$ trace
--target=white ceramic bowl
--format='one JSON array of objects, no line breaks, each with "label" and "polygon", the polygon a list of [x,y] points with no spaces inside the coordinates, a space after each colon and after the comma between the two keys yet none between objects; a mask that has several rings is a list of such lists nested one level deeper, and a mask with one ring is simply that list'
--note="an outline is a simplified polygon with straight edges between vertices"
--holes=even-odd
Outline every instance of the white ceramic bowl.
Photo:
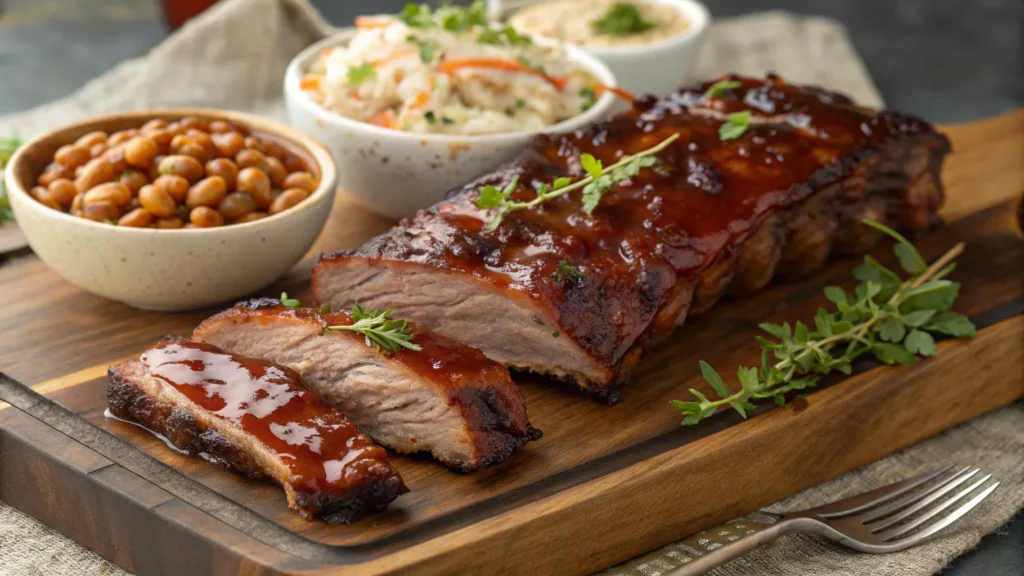
[{"label": "white ceramic bowl", "polygon": [[[638,95],[651,94],[662,97],[694,81],[694,66],[712,17],[704,4],[696,0],[645,0],[669,5],[677,9],[689,24],[688,28],[673,36],[653,43],[619,46],[582,46],[585,51],[596,57],[610,69],[620,86]],[[504,12],[509,16],[517,9],[538,3],[534,0],[527,0],[518,2],[508,2]]]},{"label": "white ceramic bowl", "polygon": [[[34,252],[51,268],[68,281],[88,291],[140,308],[169,311],[198,308],[239,298],[267,286],[285,274],[303,256],[318,236],[330,211],[336,187],[336,171],[329,153],[321,145],[290,127],[245,114],[203,109],[167,109],[132,112],[89,119],[37,137],[20,148],[11,160],[6,173],[7,190],[17,222]],[[114,226],[80,218],[43,206],[28,194],[36,178],[58,148],[93,130],[116,131],[139,126],[152,118],[175,120],[187,115],[226,120],[246,125],[255,135],[279,143],[304,159],[320,180],[320,186],[310,197],[289,210],[253,222],[206,229],[157,229]]]},{"label": "white ceramic bowl", "polygon": [[[337,163],[339,188],[378,213],[395,218],[406,217],[443,199],[446,192],[468,182],[516,156],[536,132],[505,133],[473,136],[438,134],[418,134],[387,129],[344,117],[325,109],[308,98],[299,87],[301,76],[309,69],[317,54],[326,48],[343,45],[350,40],[354,32],[348,30],[312,45],[293,59],[286,72],[284,87],[287,110],[292,125],[320,140],[330,149]],[[567,132],[602,118],[612,106],[615,97],[607,91],[592,107],[582,114],[546,128],[543,132]],[[567,55],[605,85],[616,86],[615,77],[601,62],[577,48],[566,46]]]}]

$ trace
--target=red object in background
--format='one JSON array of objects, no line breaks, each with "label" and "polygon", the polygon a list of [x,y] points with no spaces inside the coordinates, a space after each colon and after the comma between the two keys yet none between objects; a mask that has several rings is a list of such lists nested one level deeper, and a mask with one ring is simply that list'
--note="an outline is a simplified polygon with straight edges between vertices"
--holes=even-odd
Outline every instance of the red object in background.
[{"label": "red object in background", "polygon": [[217,0],[162,0],[163,9],[166,22],[172,31],[177,29],[189,20],[198,15],[217,2]]}]

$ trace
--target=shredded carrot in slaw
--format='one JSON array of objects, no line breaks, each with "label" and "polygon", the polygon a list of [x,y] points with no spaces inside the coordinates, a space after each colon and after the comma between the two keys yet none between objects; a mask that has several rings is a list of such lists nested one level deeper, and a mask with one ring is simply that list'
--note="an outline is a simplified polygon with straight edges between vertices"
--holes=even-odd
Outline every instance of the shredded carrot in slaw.
[{"label": "shredded carrot in slaw", "polygon": [[418,93],[411,104],[409,105],[410,110],[419,110],[425,108],[429,104],[430,100],[431,93],[425,90]]},{"label": "shredded carrot in slaw", "polygon": [[386,128],[395,128],[397,125],[397,118],[394,112],[389,108],[385,108],[374,115],[371,119],[370,123],[374,125]]},{"label": "shredded carrot in slaw", "polygon": [[[468,58],[442,61],[438,67],[438,71],[443,74],[450,75],[457,70],[465,68],[485,68],[511,72],[528,73],[544,79],[561,92],[570,79],[569,77],[552,77],[538,70],[525,65],[517,61],[495,58]],[[595,92],[600,95],[608,91],[630,104],[636,99],[635,95],[624,89],[598,83],[595,88]]]},{"label": "shredded carrot in slaw", "polygon": [[392,24],[395,20],[392,18],[381,18],[361,15],[355,18],[355,24],[357,28],[365,30],[372,29],[383,28]]}]

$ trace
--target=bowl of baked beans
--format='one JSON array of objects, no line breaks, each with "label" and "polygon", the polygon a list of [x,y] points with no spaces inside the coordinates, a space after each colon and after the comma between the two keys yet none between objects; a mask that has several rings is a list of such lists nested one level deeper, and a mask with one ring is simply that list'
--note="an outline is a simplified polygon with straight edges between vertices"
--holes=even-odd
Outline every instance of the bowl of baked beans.
[{"label": "bowl of baked beans", "polygon": [[337,179],[333,159],[321,144],[291,127],[246,114],[204,109],[167,109],[123,113],[90,119],[37,137],[20,148],[8,164],[6,183],[15,217],[34,252],[64,279],[91,292],[141,308],[167,310],[193,309],[241,297],[272,283],[292,267],[314,243],[330,211]]}]

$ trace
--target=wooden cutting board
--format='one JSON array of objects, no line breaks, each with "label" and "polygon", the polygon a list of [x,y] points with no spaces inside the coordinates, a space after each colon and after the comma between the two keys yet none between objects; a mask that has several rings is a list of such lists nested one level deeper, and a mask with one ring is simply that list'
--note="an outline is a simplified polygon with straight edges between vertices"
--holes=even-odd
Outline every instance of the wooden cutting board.
[{"label": "wooden cutting board", "polygon": [[[0,499],[36,517],[130,571],[147,574],[326,572],[344,565],[347,574],[417,573],[587,574],[743,514],[879,458],[1024,396],[1024,241],[1020,229],[1020,202],[1024,186],[1024,116],[1022,112],[946,129],[955,146],[944,175],[948,196],[942,213],[948,224],[917,242],[925,258],[934,258],[961,239],[968,245],[952,278],[964,284],[956,308],[983,327],[974,341],[942,341],[936,357],[900,369],[863,362],[852,377],[828,380],[820,389],[780,410],[764,405],[749,421],[724,413],[696,427],[683,428],[667,401],[685,397],[688,387],[702,388],[697,361],[703,358],[724,371],[760,359],[754,338],[758,321],[809,320],[824,301],[820,288],[830,284],[850,285],[854,259],[835,261],[808,282],[774,285],[751,299],[725,302],[694,321],[648,356],[614,408],[598,404],[556,383],[519,376],[533,424],[545,431],[544,437],[499,466],[471,475],[455,474],[424,458],[395,457],[395,465],[412,489],[386,511],[345,527],[304,520],[288,509],[280,489],[241,479],[199,459],[181,455],[141,429],[104,417],[106,366],[140,351],[165,334],[186,334],[213,310],[171,314],[141,311],[85,293],[60,279],[32,255],[0,266],[4,305],[0,310]],[[354,247],[391,224],[339,195],[330,224],[311,253]],[[288,293],[307,300],[310,258],[266,294]],[[876,251],[887,262],[891,244]]]}]

